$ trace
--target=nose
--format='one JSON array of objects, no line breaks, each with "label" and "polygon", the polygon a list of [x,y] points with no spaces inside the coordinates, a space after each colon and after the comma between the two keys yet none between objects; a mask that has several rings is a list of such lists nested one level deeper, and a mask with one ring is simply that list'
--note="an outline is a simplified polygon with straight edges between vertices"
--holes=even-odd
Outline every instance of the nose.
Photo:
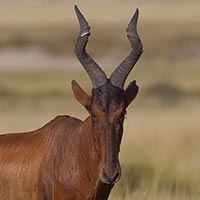
[{"label": "nose", "polygon": [[114,170],[114,172],[113,173],[109,173],[109,176],[108,173],[107,174],[105,168],[102,173],[102,181],[107,184],[113,184],[117,182],[120,178],[120,176],[121,174],[119,169]]}]

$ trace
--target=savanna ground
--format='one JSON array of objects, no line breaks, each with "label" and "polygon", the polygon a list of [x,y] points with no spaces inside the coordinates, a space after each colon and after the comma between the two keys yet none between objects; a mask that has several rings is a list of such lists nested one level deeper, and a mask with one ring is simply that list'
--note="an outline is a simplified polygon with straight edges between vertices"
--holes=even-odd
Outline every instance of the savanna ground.
[{"label": "savanna ground", "polygon": [[[172,1],[162,2],[154,0],[147,3],[143,1],[138,2],[129,0],[121,2],[112,0],[108,4],[106,1],[96,2],[85,1],[78,4],[87,17],[92,29],[92,35],[89,44],[88,49],[95,58],[103,67],[108,75],[129,52],[129,45],[125,33],[126,26],[135,8],[139,7],[141,12],[139,23],[139,30],[144,46],[144,54],[134,70],[130,75],[127,82],[136,79],[140,88],[139,95],[129,108],[124,126],[125,127],[120,156],[122,167],[122,178],[112,192],[110,199],[121,200],[137,199],[152,200],[158,199],[165,200],[200,199],[200,133],[199,129],[200,109],[200,14],[199,10],[200,2],[196,1]],[[51,1],[21,1],[17,4],[12,1],[5,2],[1,1],[0,16],[0,133],[28,131],[39,128],[57,115],[68,114],[84,119],[88,114],[72,96],[70,81],[75,78],[89,93],[91,88],[90,81],[73,54],[74,43],[78,32],[78,25],[73,10],[74,1],[59,2],[55,3]]]}]

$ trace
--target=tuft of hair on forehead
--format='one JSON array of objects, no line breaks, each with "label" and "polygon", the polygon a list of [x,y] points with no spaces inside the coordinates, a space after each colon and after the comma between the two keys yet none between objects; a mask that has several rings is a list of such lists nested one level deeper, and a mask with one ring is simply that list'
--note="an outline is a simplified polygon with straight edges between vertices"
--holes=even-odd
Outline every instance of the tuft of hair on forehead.
[{"label": "tuft of hair on forehead", "polygon": [[111,105],[115,106],[113,105],[120,106],[124,99],[123,98],[124,91],[121,89],[117,87],[112,85],[112,84],[108,82],[108,83],[102,86],[92,90],[92,97],[96,104],[97,104],[101,107],[107,108],[110,104]]}]

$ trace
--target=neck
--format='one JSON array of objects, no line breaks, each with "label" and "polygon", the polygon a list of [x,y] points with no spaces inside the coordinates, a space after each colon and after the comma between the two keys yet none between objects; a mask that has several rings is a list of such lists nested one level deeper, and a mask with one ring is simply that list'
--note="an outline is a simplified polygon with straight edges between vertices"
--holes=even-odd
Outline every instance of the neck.
[{"label": "neck", "polygon": [[80,167],[79,174],[79,183],[84,189],[86,197],[93,190],[96,183],[98,179],[98,170],[99,162],[94,146],[93,136],[92,127],[92,122],[91,117],[88,117],[81,125],[78,135],[79,135],[78,143],[76,146],[77,156],[78,163],[76,164]]},{"label": "neck", "polygon": [[107,199],[109,195],[111,188],[112,190],[113,185],[106,185],[100,180],[98,175],[99,165],[100,159],[99,161],[99,156],[96,149],[94,142],[94,136],[91,116],[90,115],[83,123],[82,129],[82,133],[79,148],[80,146],[80,154],[82,157],[84,165],[85,171],[84,176],[87,174],[89,177],[89,182],[90,188],[89,192],[88,199],[93,199],[98,200]]},{"label": "neck", "polygon": [[94,140],[94,136],[92,124],[92,119],[90,115],[83,123],[81,131],[80,143],[79,148],[80,146],[80,152],[81,158],[85,160],[84,164],[85,163],[92,166],[87,166],[91,169],[89,170],[96,170],[97,173],[97,170],[99,162],[99,158],[95,147]]}]

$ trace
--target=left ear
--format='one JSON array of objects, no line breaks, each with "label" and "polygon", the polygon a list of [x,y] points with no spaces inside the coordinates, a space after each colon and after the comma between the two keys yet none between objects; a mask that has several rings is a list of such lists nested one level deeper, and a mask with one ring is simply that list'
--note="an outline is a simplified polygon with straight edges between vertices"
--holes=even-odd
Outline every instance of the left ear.
[{"label": "left ear", "polygon": [[87,108],[85,109],[88,109],[90,102],[91,98],[92,97],[88,95],[80,86],[74,79],[72,82],[72,88],[75,98],[85,107]]},{"label": "left ear", "polygon": [[131,82],[128,86],[125,91],[126,105],[127,106],[134,100],[138,93],[139,87],[137,85],[135,80]]}]

